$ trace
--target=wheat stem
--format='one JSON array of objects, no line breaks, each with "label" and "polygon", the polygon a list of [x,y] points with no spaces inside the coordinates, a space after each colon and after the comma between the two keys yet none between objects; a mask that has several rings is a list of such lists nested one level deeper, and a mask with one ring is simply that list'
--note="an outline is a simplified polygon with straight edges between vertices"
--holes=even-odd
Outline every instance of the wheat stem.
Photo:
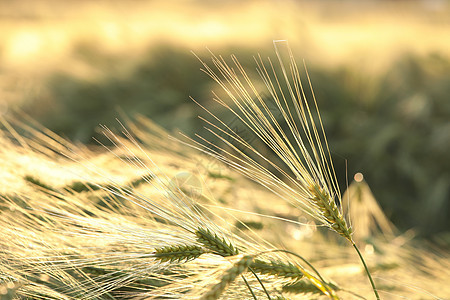
[{"label": "wheat stem", "polygon": [[252,296],[254,300],[257,300],[257,298],[248,282],[244,276],[245,275],[241,275],[241,277],[243,280],[248,289]]},{"label": "wheat stem", "polygon": [[380,297],[377,291],[377,289],[370,273],[363,257],[361,253],[355,243],[353,242],[352,244],[355,249],[357,252],[363,265],[370,282],[375,295],[377,300],[380,300]]},{"label": "wheat stem", "polygon": [[269,300],[271,300],[271,298],[268,292],[263,283],[252,268],[251,269],[251,265],[248,269],[250,270],[260,284]]}]

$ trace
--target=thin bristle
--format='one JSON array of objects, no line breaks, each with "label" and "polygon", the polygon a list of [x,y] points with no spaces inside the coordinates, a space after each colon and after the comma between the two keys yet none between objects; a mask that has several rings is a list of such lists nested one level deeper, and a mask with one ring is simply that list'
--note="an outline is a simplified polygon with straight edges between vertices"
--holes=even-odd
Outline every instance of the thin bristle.
[{"label": "thin bristle", "polygon": [[[300,74],[292,53],[287,46],[288,57],[284,60],[277,44],[276,46],[278,65],[270,59],[265,63],[261,57],[256,58],[257,69],[265,88],[261,88],[253,82],[235,56],[231,57],[233,68],[221,57],[212,56],[212,62],[218,71],[214,70],[202,61],[204,72],[217,82],[229,97],[228,101],[221,99],[216,93],[214,100],[232,113],[245,128],[233,129],[219,117],[205,109],[213,120],[202,118],[209,126],[205,129],[219,140],[213,141],[199,135],[197,140],[190,139],[189,145],[216,158],[272,191],[279,196],[351,241],[351,230],[347,225],[340,206],[331,206],[333,202],[341,203],[341,195],[318,107],[308,78],[313,101],[307,101]],[[246,130],[250,131],[277,156],[282,164],[263,155],[262,149],[256,149],[240,134]],[[317,192],[313,187],[320,187]],[[327,198],[323,202],[325,194]]]}]

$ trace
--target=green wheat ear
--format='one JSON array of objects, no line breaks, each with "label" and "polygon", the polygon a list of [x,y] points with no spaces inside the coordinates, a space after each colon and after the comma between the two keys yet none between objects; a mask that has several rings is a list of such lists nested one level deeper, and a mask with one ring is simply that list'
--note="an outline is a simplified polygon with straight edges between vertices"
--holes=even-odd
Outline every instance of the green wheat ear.
[{"label": "green wheat ear", "polygon": [[316,184],[314,184],[309,187],[309,189],[312,195],[310,199],[317,207],[322,216],[328,224],[332,228],[339,234],[347,239],[347,240],[352,241],[352,230],[348,225],[340,210],[336,204],[334,200],[325,189],[321,188]]},{"label": "green wheat ear", "polygon": [[301,279],[304,275],[301,269],[291,263],[284,263],[280,261],[271,261],[267,262],[259,259],[255,259],[250,266],[250,267],[254,272],[259,273],[263,275],[271,275],[297,280]]},{"label": "green wheat ear", "polygon": [[154,257],[161,262],[179,262],[192,260],[197,258],[208,251],[199,246],[195,245],[173,245],[171,246],[167,246],[155,249]]},{"label": "green wheat ear", "polygon": [[227,242],[224,238],[220,238],[217,234],[213,233],[208,229],[204,229],[199,227],[195,233],[197,237],[197,241],[202,244],[208,249],[210,250],[215,254],[225,257],[229,256],[233,256],[239,254],[239,250],[235,247],[229,242]]},{"label": "green wheat ear", "polygon": [[[254,272],[264,275],[270,275],[295,280],[299,280],[304,276],[302,268],[291,263],[287,263],[280,261],[266,261],[259,259],[254,259],[249,268]],[[202,244],[207,248],[212,251],[212,253],[225,257],[239,254],[239,250],[229,242],[227,242],[224,238],[220,238],[217,234],[213,234],[209,229],[198,228],[196,233],[198,242]]]}]

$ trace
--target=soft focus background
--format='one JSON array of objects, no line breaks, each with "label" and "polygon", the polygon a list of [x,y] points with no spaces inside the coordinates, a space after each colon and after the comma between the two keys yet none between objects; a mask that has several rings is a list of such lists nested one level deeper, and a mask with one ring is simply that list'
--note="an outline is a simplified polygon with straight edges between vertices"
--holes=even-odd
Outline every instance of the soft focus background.
[{"label": "soft focus background", "polygon": [[208,62],[209,50],[226,57],[234,53],[251,72],[254,68],[253,55],[273,56],[273,40],[288,39],[300,65],[305,60],[319,103],[341,183],[345,187],[346,159],[349,179],[357,172],[363,173],[375,196],[389,218],[402,230],[414,229],[417,234],[439,241],[447,240],[450,229],[449,201],[450,195],[450,25],[450,2],[441,0],[415,1],[196,1],[69,1],[18,0],[0,2],[0,114],[4,116],[23,111],[55,132],[78,142],[92,143],[98,124],[117,125],[115,120],[141,113],[175,134],[179,129],[190,134],[202,129],[197,115],[202,113],[189,96],[207,106],[212,100],[211,90],[218,87],[200,71],[200,64],[191,51]]}]

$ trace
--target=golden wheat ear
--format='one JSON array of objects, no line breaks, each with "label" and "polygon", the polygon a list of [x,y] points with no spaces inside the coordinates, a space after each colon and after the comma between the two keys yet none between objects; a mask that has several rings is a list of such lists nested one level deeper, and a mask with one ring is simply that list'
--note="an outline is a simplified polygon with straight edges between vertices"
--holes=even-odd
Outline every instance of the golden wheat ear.
[{"label": "golden wheat ear", "polygon": [[[308,100],[296,62],[287,41],[274,41],[276,60],[263,60],[260,55],[255,60],[260,78],[255,80],[244,69],[235,56],[231,56],[230,64],[220,56],[212,55],[212,67],[200,60],[204,71],[223,89],[224,97],[214,92],[214,100],[232,114],[241,127],[237,127],[206,109],[211,119],[202,118],[206,124],[205,129],[213,138],[208,138],[203,135],[196,135],[196,139],[188,139],[187,144],[218,159],[244,175],[269,189],[277,195],[346,239],[354,246],[364,265],[377,299],[379,297],[372,279],[363,259],[352,238],[352,229],[347,222],[342,209],[342,198],[322,120],[309,75],[305,66],[306,76],[312,100]],[[265,155],[263,149],[255,147],[255,142],[247,139],[244,133],[249,133],[262,145],[270,150],[271,156]]]},{"label": "golden wheat ear", "polygon": [[[275,42],[277,59],[273,62],[269,57],[266,62],[260,55],[255,60],[260,78],[255,80],[246,72],[235,56],[231,57],[230,65],[223,57],[212,55],[213,69],[201,60],[203,71],[216,81],[223,90],[228,100],[224,100],[214,92],[214,100],[230,112],[233,117],[231,124],[199,104],[210,115],[210,120],[200,117],[206,124],[205,128],[210,138],[200,135],[195,139],[188,138],[187,144],[218,159],[253,180],[259,183],[332,230],[351,240],[351,229],[344,217],[341,207],[341,195],[321,118],[308,74],[306,74],[312,96],[312,101],[307,100],[298,68],[291,51],[287,43],[282,55],[280,42]],[[264,148],[268,148],[274,154],[270,157],[265,155]],[[248,132],[252,137],[250,141],[247,137]],[[255,139],[259,146],[255,147]]]}]

